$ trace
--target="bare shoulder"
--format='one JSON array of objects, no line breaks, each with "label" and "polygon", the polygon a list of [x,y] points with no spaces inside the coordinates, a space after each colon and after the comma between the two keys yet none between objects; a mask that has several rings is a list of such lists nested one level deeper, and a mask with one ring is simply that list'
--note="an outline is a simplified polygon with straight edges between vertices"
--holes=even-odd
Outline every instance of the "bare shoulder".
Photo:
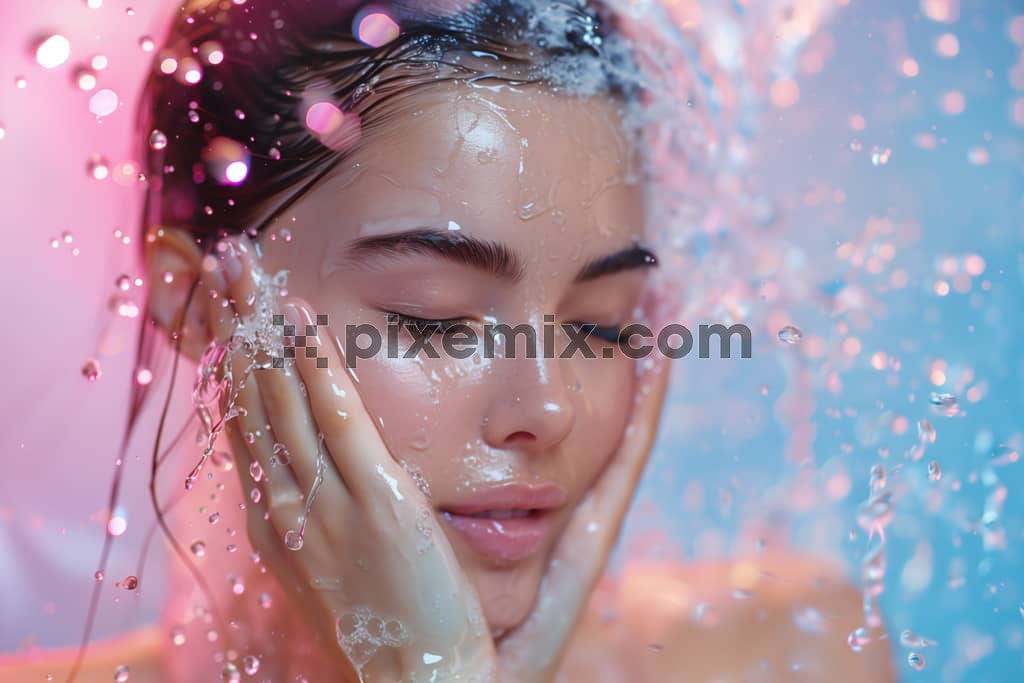
[{"label": "bare shoulder", "polygon": [[[161,649],[165,641],[157,627],[146,627],[118,637],[93,643],[76,679],[76,683],[108,683],[114,679],[118,667],[127,667],[129,682],[159,683],[164,680],[161,671]],[[50,680],[57,681],[67,680],[77,653],[76,647],[49,649],[36,649],[23,653],[0,653],[0,679],[6,683],[37,683]]]},{"label": "bare shoulder", "polygon": [[566,681],[587,680],[600,682],[685,680],[694,682],[813,681],[849,681],[885,683],[896,680],[891,668],[889,642],[884,636],[855,653],[846,642],[851,631],[863,625],[862,597],[839,565],[804,555],[776,554],[688,564],[672,563],[631,563],[616,582],[607,578],[592,595],[588,610],[568,650],[562,670]]}]

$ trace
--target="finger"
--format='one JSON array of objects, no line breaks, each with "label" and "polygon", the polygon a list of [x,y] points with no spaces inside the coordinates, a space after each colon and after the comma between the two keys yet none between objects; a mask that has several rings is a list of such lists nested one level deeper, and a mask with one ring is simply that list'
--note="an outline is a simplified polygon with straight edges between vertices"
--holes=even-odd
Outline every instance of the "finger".
[{"label": "finger", "polygon": [[286,447],[290,461],[290,468],[299,487],[305,491],[311,490],[318,475],[326,475],[318,461],[322,454],[318,434],[318,427],[310,409],[306,395],[301,387],[297,369],[286,361],[284,367],[258,369],[254,373],[264,404],[269,422],[277,440]]},{"label": "finger", "polygon": [[[295,502],[299,496],[297,483],[289,467],[280,463],[274,434],[271,428],[255,373],[256,364],[252,347],[239,337],[233,337],[237,322],[235,307],[240,305],[245,310],[252,311],[244,302],[254,290],[251,264],[231,240],[221,240],[215,250],[220,256],[205,271],[218,280],[222,291],[231,293],[222,297],[211,318],[216,339],[228,341],[226,364],[230,369],[231,382],[226,391],[226,401],[239,409],[234,419],[244,448],[236,452],[239,459],[239,475],[246,495],[252,497],[252,489],[262,485],[270,499],[267,504],[272,507]],[[230,410],[226,404],[222,410]]]},{"label": "finger", "polygon": [[243,318],[253,314],[257,291],[256,279],[261,269],[254,245],[244,233],[221,241],[218,245],[218,250],[221,254],[227,282],[227,292],[239,317]]},{"label": "finger", "polygon": [[274,431],[264,406],[264,399],[259,384],[254,375],[257,371],[253,371],[236,389],[236,405],[245,409],[234,418],[237,422],[237,428],[245,446],[245,454],[250,462],[246,464],[246,469],[239,472],[246,495],[250,495],[251,488],[258,485],[262,480],[262,485],[269,498],[267,505],[270,510],[290,509],[292,505],[301,499],[300,486],[291,468],[285,463],[280,462],[280,449],[274,448],[279,436]]},{"label": "finger", "polygon": [[316,317],[307,302],[291,297],[284,306],[286,318],[297,320],[315,334],[306,337],[307,348],[313,349],[308,353],[297,353],[296,364],[307,388],[315,419],[339,474],[351,494],[356,497],[370,496],[380,500],[378,493],[383,485],[387,489],[386,498],[400,500],[418,490],[406,473],[388,452],[347,371],[336,345],[325,344],[318,330],[323,328],[329,338],[329,328],[318,326]]},{"label": "finger", "polygon": [[200,268],[203,293],[208,302],[208,327],[211,338],[219,343],[226,343],[234,327],[236,316],[235,308],[229,299],[228,277],[224,262],[225,258],[225,251],[224,242],[218,242],[213,248],[209,255],[203,259]]}]

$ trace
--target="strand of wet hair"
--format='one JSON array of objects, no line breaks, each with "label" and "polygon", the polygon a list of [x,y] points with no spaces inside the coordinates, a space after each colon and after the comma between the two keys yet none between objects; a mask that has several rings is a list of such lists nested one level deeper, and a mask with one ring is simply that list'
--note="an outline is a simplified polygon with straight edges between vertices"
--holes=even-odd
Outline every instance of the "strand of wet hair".
[{"label": "strand of wet hair", "polygon": [[170,530],[163,510],[160,510],[156,487],[157,475],[160,465],[159,448],[177,377],[177,368],[181,353],[182,331],[187,314],[201,279],[198,275],[190,289],[175,338],[175,350],[170,382],[163,406],[151,459],[150,478],[148,485],[150,501],[155,513],[157,523],[165,538],[194,579],[208,602],[210,610],[226,635],[230,647],[232,636],[218,608],[212,591],[202,574]]},{"label": "strand of wet hair", "polygon": [[[152,541],[158,528],[155,518],[149,525],[136,567],[136,575],[141,586]],[[158,469],[173,452],[193,421],[195,414],[191,412],[189,417],[182,426],[175,438],[164,450],[157,463]],[[179,491],[170,502],[163,507],[162,512],[167,515],[184,497],[185,492]]]},{"label": "strand of wet hair", "polygon": [[[176,379],[186,314],[201,280],[197,277],[191,286],[174,337],[174,357],[172,363],[171,376],[162,411],[151,459],[150,498],[156,509],[156,521],[177,555],[186,565],[209,602],[211,611],[223,627],[223,622],[208,585],[171,533],[162,513],[156,503],[155,484],[155,474],[160,461],[160,443]],[[131,435],[138,417],[141,400],[138,394],[134,394],[128,423],[120,447],[108,503],[108,524],[118,500],[123,479],[124,464]],[[73,683],[83,664],[95,624],[103,582],[97,580],[92,591],[83,634],[74,662],[68,676],[67,683]],[[97,572],[103,575],[106,571],[114,538],[106,529]],[[137,350],[136,366],[138,365],[144,344],[141,337]],[[225,629],[226,637],[231,638],[230,632]],[[142,318],[148,320],[148,305],[147,314]],[[142,337],[146,336],[144,327]]]},{"label": "strand of wet hair", "polygon": [[[109,532],[109,523],[119,499],[120,489],[123,478],[124,465],[130,440],[139,416],[141,406],[147,394],[148,385],[140,385],[135,379],[138,370],[151,349],[148,343],[146,323],[149,319],[149,301],[144,304],[143,317],[143,327],[136,345],[135,368],[131,376],[131,395],[128,419],[115,462],[115,471],[108,498],[108,509],[107,521],[103,528],[104,538],[99,559],[98,576],[102,576],[106,570],[114,537]],[[102,592],[103,581],[96,579],[91,594],[81,641],[68,677],[68,683],[72,683],[79,672],[87,652],[99,605],[99,599]]]}]

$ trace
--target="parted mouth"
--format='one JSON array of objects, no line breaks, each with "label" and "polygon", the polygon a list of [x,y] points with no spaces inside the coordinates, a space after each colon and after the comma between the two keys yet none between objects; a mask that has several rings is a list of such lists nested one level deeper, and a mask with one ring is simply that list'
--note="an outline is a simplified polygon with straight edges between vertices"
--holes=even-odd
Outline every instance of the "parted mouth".
[{"label": "parted mouth", "polygon": [[527,517],[559,507],[565,503],[567,495],[563,488],[553,483],[530,484],[514,482],[487,487],[461,497],[459,501],[439,507],[442,512],[468,517],[481,517],[497,519],[507,519]]},{"label": "parted mouth", "polygon": [[536,513],[542,512],[537,509],[500,509],[498,510],[489,510],[464,516],[473,518],[492,519],[515,519],[526,518]]},{"label": "parted mouth", "polygon": [[567,496],[564,489],[552,483],[530,484],[514,482],[498,486],[492,486],[465,496],[458,503],[439,507],[443,518],[480,557],[497,566],[508,565],[531,557],[540,549],[555,529],[555,512],[565,503]]}]

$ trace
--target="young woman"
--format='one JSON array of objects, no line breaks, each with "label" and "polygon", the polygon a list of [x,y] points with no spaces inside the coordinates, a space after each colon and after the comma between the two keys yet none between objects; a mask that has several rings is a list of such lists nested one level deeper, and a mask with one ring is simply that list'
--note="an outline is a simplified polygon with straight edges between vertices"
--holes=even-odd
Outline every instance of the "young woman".
[{"label": "young woman", "polygon": [[[135,637],[128,649],[98,651],[74,672],[82,680],[124,666],[133,680],[420,681],[675,680],[889,680],[885,650],[851,653],[845,636],[859,625],[858,594],[832,570],[781,557],[758,557],[724,566],[649,570],[595,591],[656,433],[670,362],[656,351],[637,357],[646,341],[623,330],[634,322],[661,329],[669,293],[657,287],[660,254],[651,229],[652,171],[637,113],[650,94],[609,9],[572,1],[395,3],[370,7],[297,1],[271,3],[190,2],[177,19],[148,86],[143,113],[149,183],[143,243],[150,287],[146,319],[199,368],[191,399],[206,440],[187,457],[181,502],[157,500],[168,536],[189,568],[167,609],[162,638]],[[216,522],[249,532],[226,546],[193,538]],[[712,614],[701,605],[738,591],[745,597]]]}]

